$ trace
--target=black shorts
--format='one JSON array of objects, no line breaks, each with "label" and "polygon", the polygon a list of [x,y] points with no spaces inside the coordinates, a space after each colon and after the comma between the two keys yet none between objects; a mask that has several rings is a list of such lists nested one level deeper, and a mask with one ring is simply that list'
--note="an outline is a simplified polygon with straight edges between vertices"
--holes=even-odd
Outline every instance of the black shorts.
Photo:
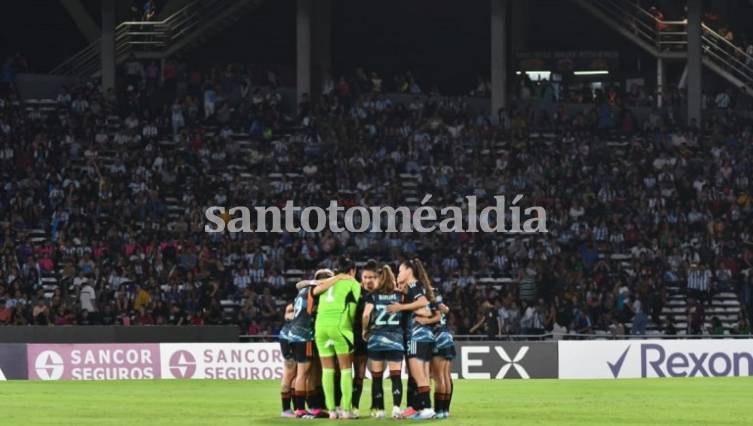
[{"label": "black shorts", "polygon": [[433,347],[433,342],[423,342],[409,341],[407,354],[408,358],[417,358],[423,361],[431,361],[432,357]]},{"label": "black shorts", "polygon": [[382,351],[370,350],[368,353],[368,359],[371,360],[379,361],[398,362],[402,362],[404,356],[404,352],[399,350],[386,350]]},{"label": "black shorts", "polygon": [[300,363],[309,362],[313,359],[314,355],[314,344],[312,340],[307,342],[293,342],[291,343],[293,355],[295,362]]},{"label": "black shorts", "polygon": [[294,360],[294,356],[293,349],[291,345],[291,343],[286,340],[280,340],[279,342],[282,355],[284,359],[284,360],[289,361]]},{"label": "black shorts", "polygon": [[361,336],[356,336],[354,340],[355,340],[354,349],[354,357],[358,357],[360,356],[364,357],[367,356],[368,351],[367,350],[367,342],[360,337]]},{"label": "black shorts", "polygon": [[435,357],[440,357],[444,358],[448,360],[453,360],[456,356],[455,346],[451,345],[440,349],[436,349],[433,355]]}]

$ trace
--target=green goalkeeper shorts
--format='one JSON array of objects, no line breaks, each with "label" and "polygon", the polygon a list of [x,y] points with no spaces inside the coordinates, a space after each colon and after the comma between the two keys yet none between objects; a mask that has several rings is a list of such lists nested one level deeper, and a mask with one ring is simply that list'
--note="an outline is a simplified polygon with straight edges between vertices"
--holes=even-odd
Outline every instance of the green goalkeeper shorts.
[{"label": "green goalkeeper shorts", "polygon": [[347,329],[337,326],[326,326],[315,329],[315,341],[320,357],[326,357],[338,355],[352,354],[354,349],[354,335],[352,329]]}]

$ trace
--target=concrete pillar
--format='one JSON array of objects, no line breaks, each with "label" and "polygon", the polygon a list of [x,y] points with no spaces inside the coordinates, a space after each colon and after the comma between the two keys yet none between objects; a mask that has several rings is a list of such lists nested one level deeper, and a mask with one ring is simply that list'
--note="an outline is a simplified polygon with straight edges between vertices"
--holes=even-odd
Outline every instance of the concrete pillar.
[{"label": "concrete pillar", "polygon": [[116,67],[115,38],[115,0],[101,0],[101,8],[102,12],[101,21],[101,68],[102,90],[103,93],[110,89],[115,89]]},{"label": "concrete pillar", "polygon": [[311,93],[312,39],[312,0],[297,0],[296,25],[297,50],[296,71],[296,81],[297,97],[296,104],[301,101],[301,96],[305,93]]},{"label": "concrete pillar", "polygon": [[661,108],[663,103],[663,89],[665,80],[664,76],[665,72],[664,67],[664,62],[661,57],[657,57],[656,72],[656,83],[657,87],[656,96],[656,106]]},{"label": "concrete pillar", "polygon": [[313,51],[311,82],[312,98],[316,99],[322,92],[326,79],[334,77],[330,75],[332,65],[331,52],[331,0],[316,0],[316,6],[313,11],[312,30],[312,53]]},{"label": "concrete pillar", "polygon": [[688,108],[687,115],[688,125],[693,120],[701,127],[702,101],[702,67],[701,32],[702,0],[687,0],[688,14],[687,35],[688,39],[687,48],[687,100]]},{"label": "concrete pillar", "polygon": [[507,66],[507,12],[508,0],[490,0],[491,4],[491,102],[491,113],[496,114],[499,109],[506,106]]}]

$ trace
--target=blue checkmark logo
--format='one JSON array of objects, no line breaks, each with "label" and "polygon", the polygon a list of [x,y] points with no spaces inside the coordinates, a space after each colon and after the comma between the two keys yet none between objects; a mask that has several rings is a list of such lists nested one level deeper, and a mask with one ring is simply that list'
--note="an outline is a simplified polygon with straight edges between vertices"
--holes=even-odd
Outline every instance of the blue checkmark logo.
[{"label": "blue checkmark logo", "polygon": [[618,378],[617,377],[621,369],[627,354],[630,348],[630,346],[628,346],[614,364],[608,361],[607,362],[608,366],[610,369],[612,373],[614,378]]}]

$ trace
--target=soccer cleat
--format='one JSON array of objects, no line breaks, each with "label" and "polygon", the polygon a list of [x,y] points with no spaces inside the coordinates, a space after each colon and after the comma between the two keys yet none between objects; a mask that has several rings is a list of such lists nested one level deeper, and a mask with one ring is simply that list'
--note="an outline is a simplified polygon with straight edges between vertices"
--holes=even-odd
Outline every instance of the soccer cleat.
[{"label": "soccer cleat", "polygon": [[395,419],[401,419],[402,417],[402,415],[400,407],[396,406],[393,406],[392,413],[392,418]]},{"label": "soccer cleat", "polygon": [[358,408],[354,408],[350,413],[351,418],[356,419],[358,419],[360,416],[360,412]]},{"label": "soccer cleat", "polygon": [[281,412],[281,417],[286,418],[295,418],[296,416],[296,414],[291,410],[286,410]]},{"label": "soccer cleat", "polygon": [[305,410],[296,410],[294,415],[295,415],[296,418],[307,418],[307,416],[312,416]]},{"label": "soccer cleat", "polygon": [[330,420],[334,420],[338,419],[338,414],[336,410],[334,410],[329,412],[329,418]]},{"label": "soccer cleat", "polygon": [[436,419],[447,419],[448,417],[448,413],[443,411],[440,411],[436,413]]},{"label": "soccer cleat", "polygon": [[412,407],[407,407],[406,410],[405,410],[401,412],[401,417],[404,418],[409,418],[416,414],[418,412]]},{"label": "soccer cleat", "polygon": [[315,408],[310,410],[310,411],[312,418],[316,418],[320,419],[325,418],[329,418],[329,413],[325,410],[323,410],[319,408]]},{"label": "soccer cleat", "polygon": [[376,419],[383,419],[386,417],[385,414],[384,410],[377,410],[373,413],[373,417]]},{"label": "soccer cleat", "polygon": [[436,417],[436,414],[434,410],[430,408],[425,408],[410,417],[411,419],[420,420],[432,419]]}]

